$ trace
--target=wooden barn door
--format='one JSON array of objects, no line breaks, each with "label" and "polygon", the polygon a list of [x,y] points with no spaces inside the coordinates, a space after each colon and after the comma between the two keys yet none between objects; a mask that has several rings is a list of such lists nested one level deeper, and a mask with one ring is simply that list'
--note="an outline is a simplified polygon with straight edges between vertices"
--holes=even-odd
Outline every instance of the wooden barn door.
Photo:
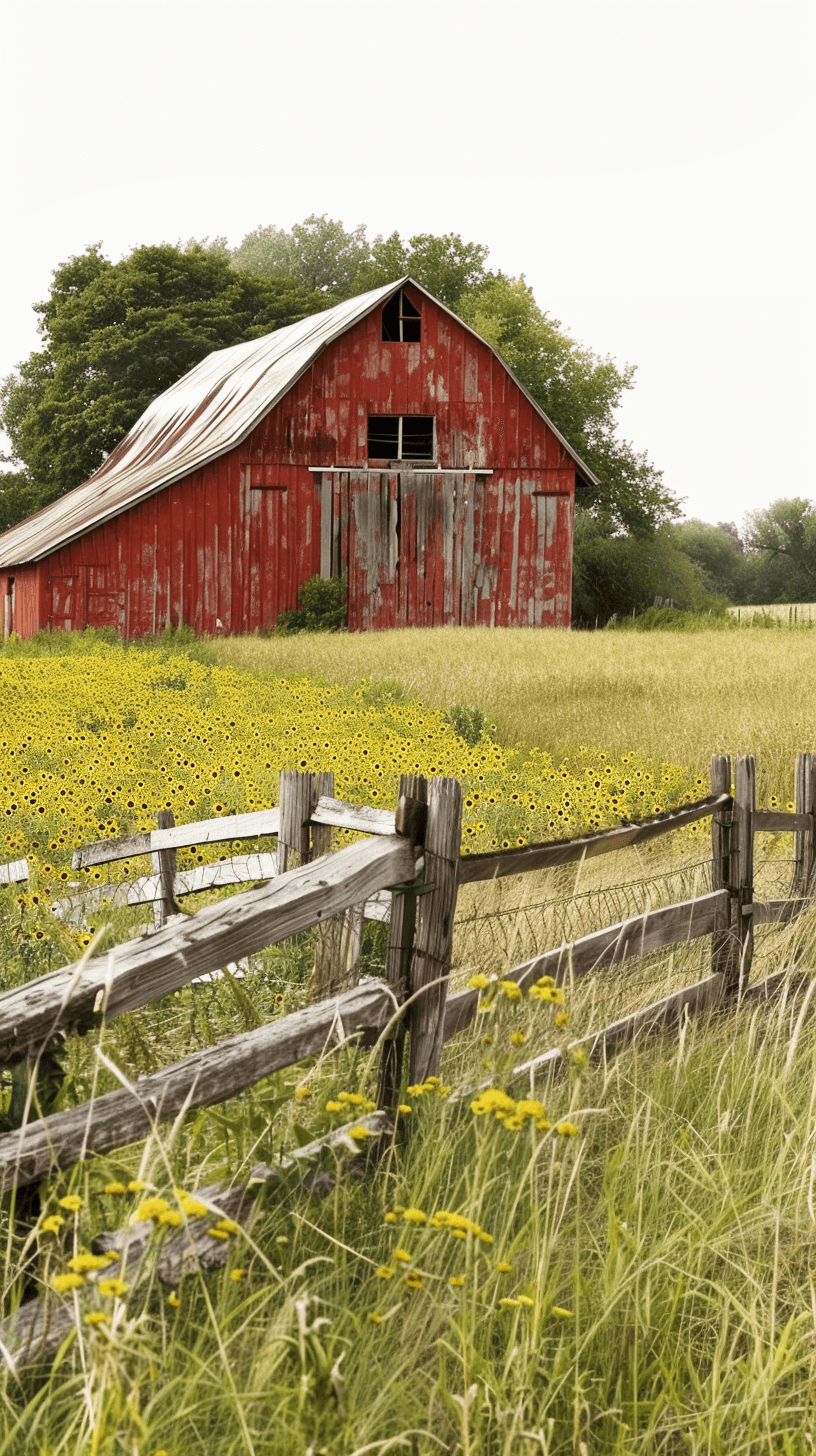
[{"label": "wooden barn door", "polygon": [[482,509],[483,477],[456,473],[408,469],[376,472],[364,471],[335,472],[323,477],[321,537],[323,575],[348,574],[349,630],[470,623],[475,622]]}]

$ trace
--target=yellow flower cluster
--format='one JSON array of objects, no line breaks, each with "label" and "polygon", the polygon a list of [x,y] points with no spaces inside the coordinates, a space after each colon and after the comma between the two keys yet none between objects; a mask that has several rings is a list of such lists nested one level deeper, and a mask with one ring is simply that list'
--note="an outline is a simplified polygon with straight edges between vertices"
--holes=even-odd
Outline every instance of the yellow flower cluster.
[{"label": "yellow flower cluster", "polygon": [[511,1131],[518,1131],[529,1121],[533,1122],[538,1130],[547,1131],[553,1126],[547,1119],[546,1114],[547,1108],[540,1102],[533,1099],[523,1099],[517,1102],[507,1094],[496,1088],[488,1088],[470,1104],[471,1110],[476,1116],[491,1116]]},{"label": "yellow flower cluster", "polygon": [[438,1076],[430,1076],[421,1083],[408,1086],[407,1091],[410,1096],[419,1097],[428,1094],[434,1094],[443,1098],[450,1094],[451,1088],[443,1084]]},{"label": "yellow flower cluster", "polygon": [[[158,809],[171,808],[180,822],[257,809],[276,803],[280,769],[295,767],[336,773],[336,795],[359,803],[393,805],[400,772],[452,775],[462,779],[464,794],[464,849],[477,851],[563,836],[652,812],[706,792],[704,783],[676,766],[647,763],[628,753],[617,760],[585,747],[557,763],[540,749],[505,749],[487,739],[469,747],[442,713],[406,699],[397,688],[365,681],[353,688],[308,679],[260,678],[159,651],[145,653],[99,644],[92,652],[62,657],[0,658],[0,696],[5,706],[0,762],[0,856],[26,856],[34,864],[40,910],[72,880],[70,853],[77,844],[152,826]],[[180,869],[218,857],[224,846],[197,846],[179,853]],[[140,873],[144,864],[123,862],[118,871]]]},{"label": "yellow flower cluster", "polygon": [[[525,989],[512,979],[497,980],[496,976],[488,976],[483,973],[477,973],[468,978],[468,986],[483,993],[479,1001],[479,1010],[485,1012],[492,1010],[499,995],[510,1001],[520,1001],[526,991],[529,998],[556,1005],[564,1005],[565,997],[563,990],[556,986],[554,978],[546,974]],[[565,1025],[567,1020],[557,1017],[558,1025]]]}]

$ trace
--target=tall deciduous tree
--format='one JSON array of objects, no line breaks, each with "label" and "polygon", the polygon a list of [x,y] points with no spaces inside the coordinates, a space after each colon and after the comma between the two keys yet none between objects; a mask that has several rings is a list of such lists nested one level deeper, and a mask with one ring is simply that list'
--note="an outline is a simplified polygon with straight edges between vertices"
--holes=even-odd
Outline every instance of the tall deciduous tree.
[{"label": "tall deciduous tree", "polygon": [[260,226],[246,237],[232,255],[233,267],[262,277],[294,279],[307,289],[331,294],[333,299],[343,299],[358,291],[355,280],[370,256],[365,224],[348,232],[340,221],[312,214],[289,231],[272,226]]},{"label": "tall deciduous tree", "polygon": [[746,542],[750,551],[764,558],[768,565],[784,566],[788,594],[782,600],[812,600],[816,593],[816,507],[812,501],[797,497],[776,500],[768,508],[749,513],[746,517]]},{"label": "tall deciduous tree", "polygon": [[6,526],[87,479],[153,399],[212,351],[259,336],[324,308],[326,298],[289,279],[263,278],[236,272],[220,250],[192,244],[187,252],[169,245],[139,248],[114,265],[94,245],[56,270],[48,299],[35,306],[43,345],[0,385],[0,421],[26,471],[16,491],[0,477],[6,503]]}]

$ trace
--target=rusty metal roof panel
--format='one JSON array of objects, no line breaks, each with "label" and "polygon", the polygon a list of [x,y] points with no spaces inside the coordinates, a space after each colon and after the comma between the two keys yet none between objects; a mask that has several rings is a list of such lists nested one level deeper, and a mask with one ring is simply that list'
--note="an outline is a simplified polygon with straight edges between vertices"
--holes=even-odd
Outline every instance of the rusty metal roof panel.
[{"label": "rusty metal roof panel", "polygon": [[[240,444],[309,367],[319,354],[332,342],[409,281],[441,308],[445,306],[408,276],[358,296],[260,338],[213,352],[156,399],[88,481],[0,535],[0,568],[38,560],[152,494],[195,471]],[[597,484],[595,477],[521,384],[515,380],[540,415],[545,419],[586,478]]]}]

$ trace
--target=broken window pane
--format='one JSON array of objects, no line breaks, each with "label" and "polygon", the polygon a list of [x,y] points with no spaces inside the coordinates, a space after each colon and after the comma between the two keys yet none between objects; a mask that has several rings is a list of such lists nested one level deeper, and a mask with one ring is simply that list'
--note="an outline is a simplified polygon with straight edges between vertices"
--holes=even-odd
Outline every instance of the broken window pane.
[{"label": "broken window pane", "polygon": [[369,417],[368,426],[368,458],[387,459],[398,459],[400,417]]},{"label": "broken window pane", "polygon": [[402,418],[401,459],[432,459],[434,455],[434,417],[407,416]]},{"label": "broken window pane", "polygon": [[415,307],[400,288],[385,305],[382,312],[382,337],[384,341],[395,342],[418,342],[421,338],[421,318],[419,310]]}]

